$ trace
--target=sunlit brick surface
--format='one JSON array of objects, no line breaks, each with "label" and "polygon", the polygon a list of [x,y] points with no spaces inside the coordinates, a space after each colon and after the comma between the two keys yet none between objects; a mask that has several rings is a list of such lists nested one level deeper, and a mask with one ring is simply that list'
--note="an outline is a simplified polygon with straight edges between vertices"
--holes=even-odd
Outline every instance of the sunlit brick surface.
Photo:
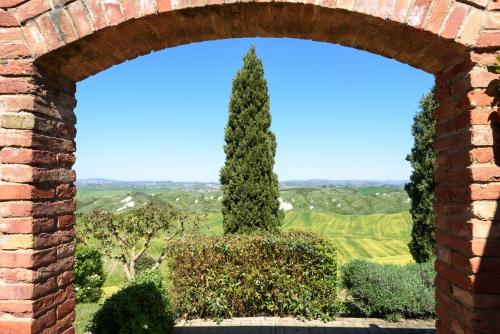
[{"label": "sunlit brick surface", "polygon": [[0,334],[73,333],[74,307],[73,279],[74,251],[75,174],[71,169],[74,162],[76,118],[74,114],[76,82],[122,62],[153,51],[193,42],[225,38],[251,36],[293,37],[342,44],[389,57],[436,75],[437,94],[440,104],[437,114],[436,224],[437,256],[437,331],[441,334],[500,334],[500,230],[498,202],[500,198],[500,117],[497,113],[499,97],[494,95],[499,76],[488,72],[486,65],[494,63],[500,44],[500,0],[362,0],[272,1],[170,0],[0,0]]}]

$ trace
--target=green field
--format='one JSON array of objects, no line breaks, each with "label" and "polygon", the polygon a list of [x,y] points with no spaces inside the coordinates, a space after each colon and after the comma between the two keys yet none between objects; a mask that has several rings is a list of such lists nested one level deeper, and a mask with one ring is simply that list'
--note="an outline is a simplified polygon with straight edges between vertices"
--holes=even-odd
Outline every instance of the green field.
[{"label": "green field", "polygon": [[343,262],[356,258],[366,258],[380,262],[402,264],[409,262],[411,258],[407,246],[411,228],[411,223],[409,213],[353,215],[343,215],[312,212],[294,211],[286,214],[283,227],[285,230],[292,229],[311,231],[333,240],[339,252],[339,260]]},{"label": "green field", "polygon": [[[283,230],[298,230],[314,232],[333,241],[338,249],[340,262],[344,263],[350,259],[364,258],[383,263],[405,264],[412,261],[407,245],[410,239],[411,225],[408,198],[402,187],[306,187],[280,189],[281,200],[289,205],[283,224]],[[220,212],[220,189],[203,187],[178,188],[146,187],[78,187],[77,208],[79,212],[85,212],[97,208],[104,208],[115,212],[124,206],[123,200],[127,198],[137,207],[156,197],[175,203],[189,210],[207,213],[207,220],[201,228],[200,233],[210,235],[223,235],[222,216]],[[104,287],[104,299],[115,292],[126,282],[121,264],[105,258],[105,267],[106,279]],[[98,304],[78,304],[77,309],[77,319],[75,327],[78,334],[84,333],[85,326],[97,308]],[[161,241],[153,239],[150,255],[154,256],[159,254]],[[132,209],[128,206],[123,211]],[[164,264],[161,269],[167,270]]]},{"label": "green field", "polygon": [[[313,232],[334,241],[339,253],[339,261],[343,263],[351,259],[363,258],[382,263],[404,264],[412,260],[407,245],[410,238],[411,225],[409,213],[409,200],[402,187],[390,186],[364,187],[329,186],[327,187],[292,187],[279,190],[282,202],[287,203],[288,207],[283,224],[283,230],[299,230]],[[111,211],[125,211],[138,207],[155,198],[175,203],[188,210],[207,213],[207,221],[202,225],[200,233],[207,235],[222,235],[223,231],[220,209],[221,192],[217,187],[198,185],[189,187],[134,186],[136,187],[79,186],[77,197],[77,212],[86,212],[98,208],[105,208]],[[106,281],[104,294],[109,295],[116,291],[125,281],[121,265],[106,258],[105,263]],[[155,256],[160,252],[161,240],[152,240],[150,255]],[[125,199],[134,206],[124,208]]]},{"label": "green field", "polygon": [[[371,214],[376,213],[385,214],[405,212],[409,210],[409,199],[402,187],[389,186],[385,187],[348,187],[333,186],[329,187],[319,187],[285,188],[280,190],[280,195],[283,201],[291,204],[294,210],[300,210],[350,215]],[[130,195],[137,206],[142,205],[146,202],[156,197],[170,202],[174,202],[187,209],[215,213],[220,212],[220,199],[222,194],[218,188],[210,187],[174,188],[151,187],[97,187],[79,186],[77,196],[77,208],[79,212],[85,212],[95,208],[103,207],[114,212],[123,205],[122,200]]]},{"label": "green field", "polygon": [[[409,262],[411,258],[407,246],[410,237],[411,223],[408,212],[409,202],[406,192],[401,187],[391,186],[361,187],[336,186],[326,187],[296,187],[281,189],[280,194],[282,201],[289,206],[283,225],[284,230],[301,230],[314,232],[333,240],[338,248],[340,261],[344,262],[356,258],[366,258],[379,262],[402,264]],[[208,213],[208,220],[202,227],[202,234],[221,235],[223,230],[220,209],[221,192],[217,187],[198,186],[173,188],[154,186],[120,187],[78,187],[77,206],[79,212],[86,212],[93,209],[103,207],[111,211],[128,210],[132,207],[123,208],[125,198],[129,198],[136,208],[155,198],[160,198],[193,211]]]}]

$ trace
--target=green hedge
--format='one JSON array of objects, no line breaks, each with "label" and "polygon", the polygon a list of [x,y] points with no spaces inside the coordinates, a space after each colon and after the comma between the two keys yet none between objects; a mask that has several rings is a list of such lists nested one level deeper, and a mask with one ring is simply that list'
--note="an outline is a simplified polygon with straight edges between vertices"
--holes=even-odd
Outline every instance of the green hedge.
[{"label": "green hedge", "polygon": [[186,239],[176,242],[171,249],[170,276],[172,305],[179,315],[186,318],[208,318],[219,319],[233,317],[258,316],[293,316],[330,320],[338,312],[337,291],[337,271],[336,251],[332,243],[311,234],[294,232],[281,234],[255,234],[233,235],[222,237],[205,237],[193,239]]},{"label": "green hedge", "polygon": [[432,263],[416,264],[409,264],[404,266],[385,264],[378,264],[363,260],[353,260],[342,267],[342,281],[344,286],[348,291],[355,307],[363,316],[372,317],[370,316],[382,317],[393,320],[403,317],[408,318],[420,318],[433,316],[435,304],[434,293],[434,285],[435,271]]},{"label": "green hedge", "polygon": [[77,246],[75,253],[76,260],[75,269],[75,274],[76,276],[74,284],[76,293],[76,298],[78,302],[83,303],[98,302],[102,294],[102,288],[105,279],[103,269],[102,255],[95,249],[85,246]]},{"label": "green hedge", "polygon": [[102,306],[95,314],[89,329],[92,334],[108,334],[112,333],[119,334],[167,334],[173,332],[174,319],[167,296],[167,291],[165,283],[165,278],[158,270],[148,270],[140,273],[122,289],[106,300]]}]

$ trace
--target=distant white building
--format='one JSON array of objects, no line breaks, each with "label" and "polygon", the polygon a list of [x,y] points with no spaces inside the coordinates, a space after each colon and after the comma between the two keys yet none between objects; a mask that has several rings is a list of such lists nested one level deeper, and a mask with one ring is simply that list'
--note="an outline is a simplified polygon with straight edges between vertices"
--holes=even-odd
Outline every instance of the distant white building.
[{"label": "distant white building", "polygon": [[278,199],[278,200],[280,204],[279,207],[282,210],[286,212],[287,211],[289,211],[293,209],[293,207],[292,203],[284,201],[280,196]]}]

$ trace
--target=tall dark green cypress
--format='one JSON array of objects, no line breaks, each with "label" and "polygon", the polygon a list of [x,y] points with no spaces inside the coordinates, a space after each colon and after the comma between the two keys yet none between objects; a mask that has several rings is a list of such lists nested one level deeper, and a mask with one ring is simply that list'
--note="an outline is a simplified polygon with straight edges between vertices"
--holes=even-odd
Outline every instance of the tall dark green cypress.
[{"label": "tall dark green cypress", "polygon": [[279,194],[277,175],[273,172],[274,160],[276,149],[276,139],[274,133],[270,130],[271,120],[267,83],[264,77],[264,69],[261,61],[257,56],[253,45],[243,59],[243,66],[237,73],[232,83],[232,93],[229,105],[229,116],[225,131],[225,142],[224,151],[226,155],[225,164],[220,172],[220,178],[223,194],[222,206],[224,233],[246,232],[260,229],[273,231],[279,228],[283,219],[283,213],[280,209],[278,200]]},{"label": "tall dark green cypress", "polygon": [[417,263],[422,263],[428,261],[433,255],[435,241],[434,238],[434,213],[433,209],[435,184],[434,180],[435,160],[436,154],[433,146],[435,137],[435,111],[437,107],[437,102],[435,98],[434,88],[432,91],[422,97],[420,101],[420,111],[415,115],[412,129],[412,133],[414,137],[414,145],[410,153],[406,158],[410,163],[413,170],[411,175],[410,182],[406,184],[405,189],[411,200],[411,213],[413,225],[412,230],[412,238],[408,246],[409,246],[412,256]]}]

